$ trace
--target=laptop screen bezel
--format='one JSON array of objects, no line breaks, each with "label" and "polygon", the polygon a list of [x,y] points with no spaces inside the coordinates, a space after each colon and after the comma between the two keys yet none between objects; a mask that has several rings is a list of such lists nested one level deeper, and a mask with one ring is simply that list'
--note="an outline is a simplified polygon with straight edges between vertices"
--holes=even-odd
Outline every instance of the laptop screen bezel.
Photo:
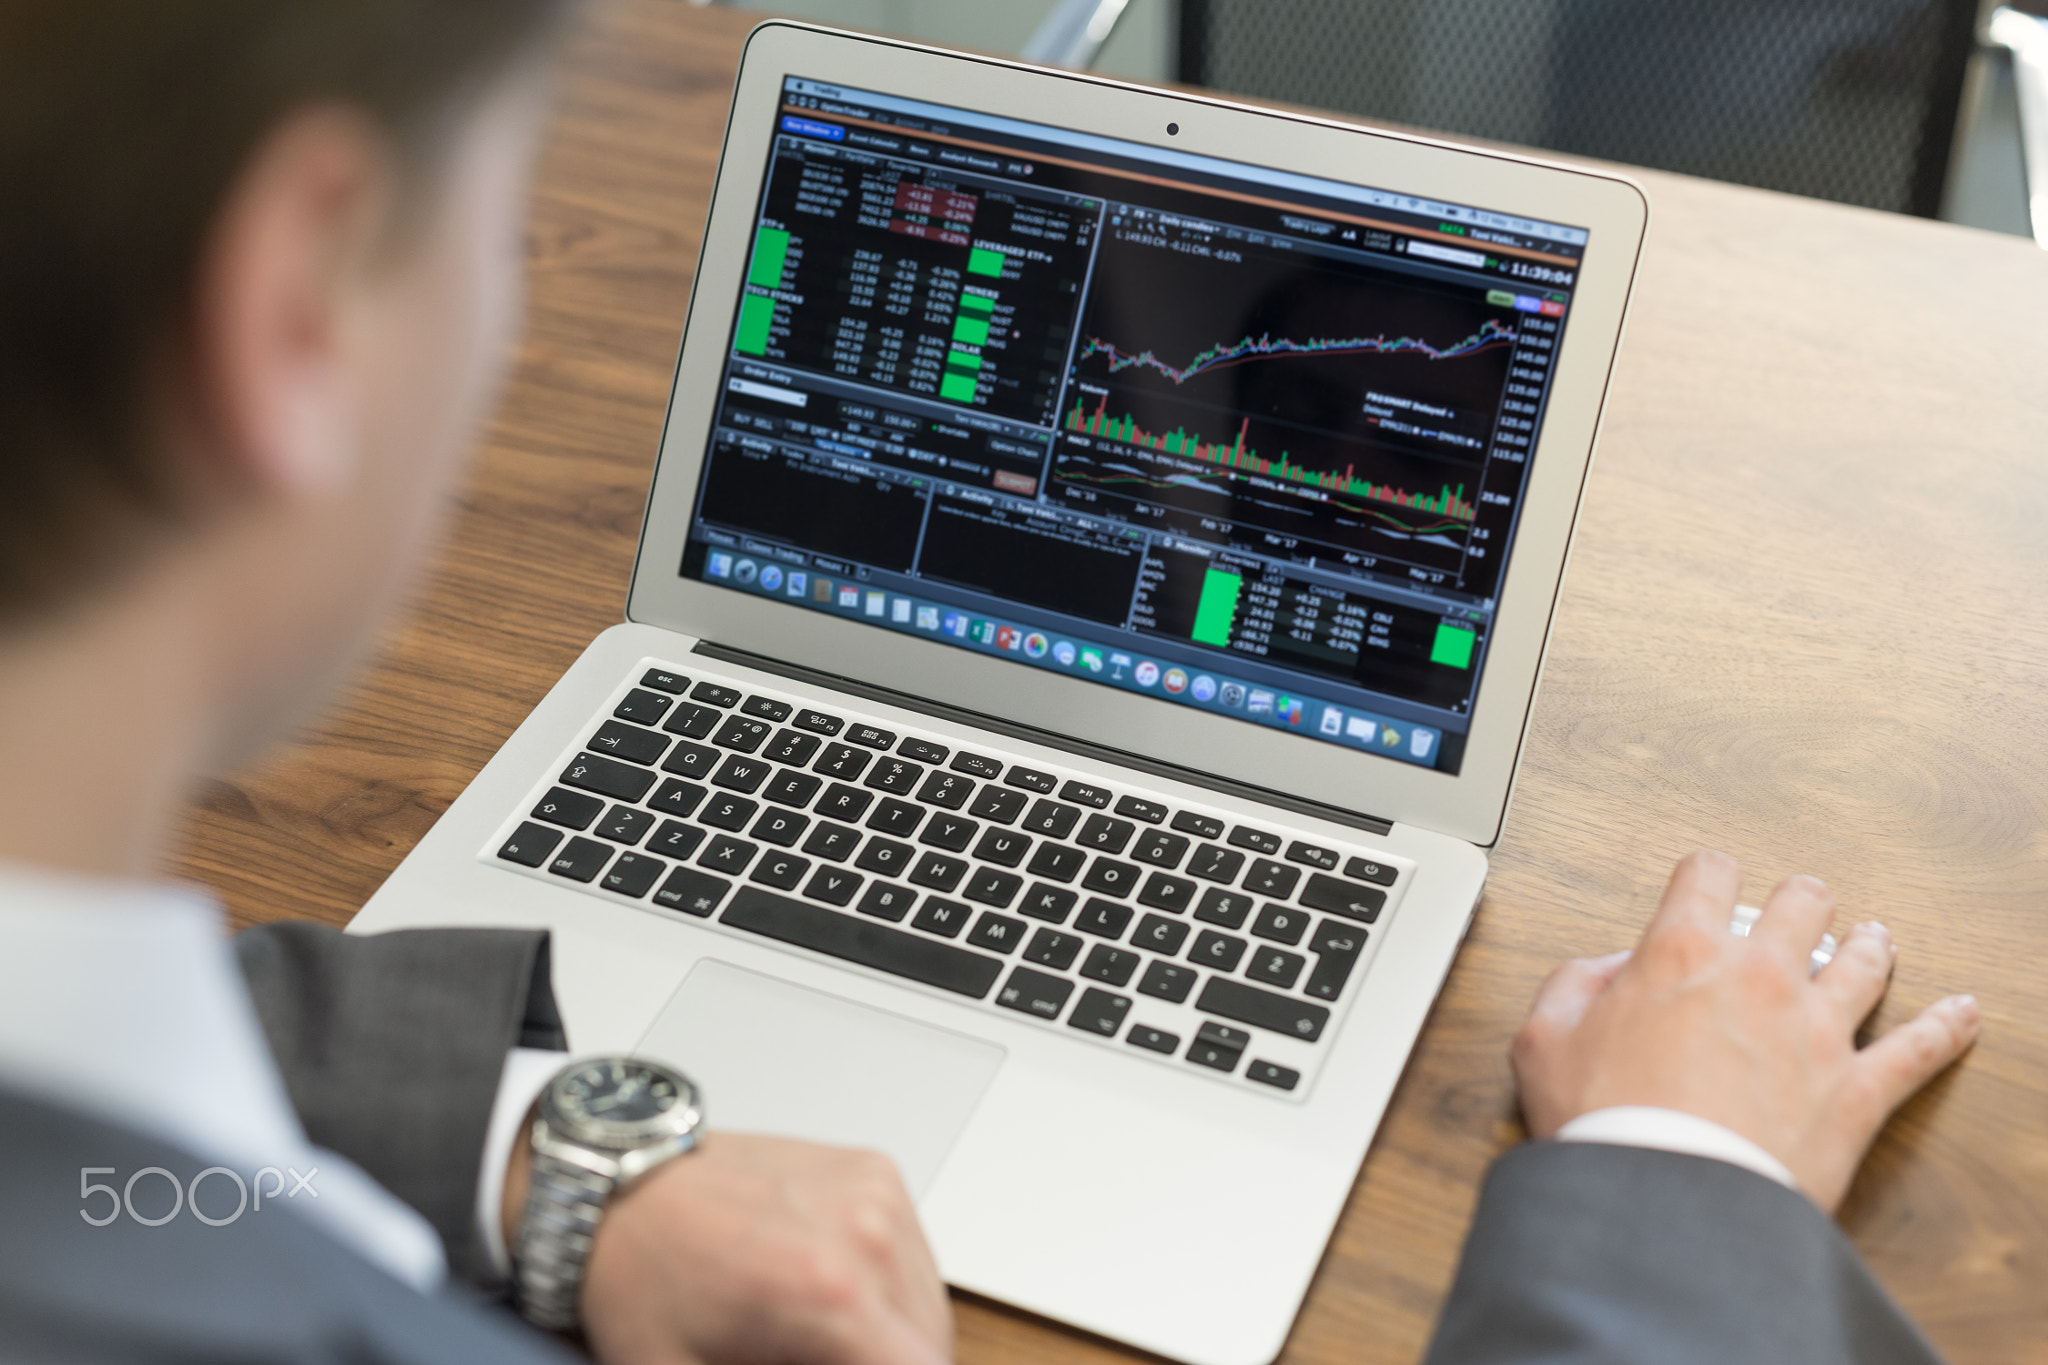
[{"label": "laptop screen bezel", "polygon": [[[1626,180],[1483,150],[782,21],[769,21],[749,36],[735,90],[628,599],[628,619],[1025,727],[1374,818],[1410,823],[1483,845],[1495,842],[1503,822],[1648,215],[1642,193]],[[1586,228],[1591,233],[1557,360],[1459,774],[1447,773],[1115,689],[681,576],[680,572],[786,78],[797,76],[992,114]]]}]

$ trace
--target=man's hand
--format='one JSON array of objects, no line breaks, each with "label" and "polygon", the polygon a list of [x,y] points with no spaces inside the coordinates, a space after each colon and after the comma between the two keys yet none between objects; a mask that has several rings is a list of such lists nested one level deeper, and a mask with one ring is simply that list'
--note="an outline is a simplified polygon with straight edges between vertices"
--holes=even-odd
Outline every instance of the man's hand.
[{"label": "man's hand", "polygon": [[[765,1137],[712,1133],[692,1153],[665,1164],[615,1198],[603,1216],[588,1260],[582,1303],[586,1338],[603,1365],[940,1365],[951,1359],[953,1326],[949,1300],[896,1167],[884,1156]],[[513,1171],[523,1204],[524,1170]]]},{"label": "man's hand", "polygon": [[1577,1115],[1617,1105],[1659,1106],[1709,1119],[1757,1143],[1791,1170],[1800,1189],[1825,1210],[1836,1208],[1870,1144],[1890,1113],[1975,1041],[1979,1009],[1971,996],[1949,996],[1859,1051],[1854,1034],[1885,993],[1896,950],[1884,926],[1868,922],[1851,929],[1831,963],[1809,979],[1809,956],[1830,924],[1835,904],[1824,884],[1798,875],[1776,887],[1747,938],[1729,933],[1741,871],[1727,855],[1700,851],[1681,861],[1637,950],[1562,965],[1545,983],[1513,1045],[1512,1059],[1531,1135],[1546,1139]]}]

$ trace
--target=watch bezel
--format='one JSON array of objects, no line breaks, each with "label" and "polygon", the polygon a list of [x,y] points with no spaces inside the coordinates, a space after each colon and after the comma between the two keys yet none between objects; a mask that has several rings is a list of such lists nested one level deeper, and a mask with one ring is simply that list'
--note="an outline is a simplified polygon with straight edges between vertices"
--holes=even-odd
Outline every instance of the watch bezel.
[{"label": "watch bezel", "polygon": [[[541,1098],[541,1116],[555,1133],[573,1143],[598,1149],[617,1158],[649,1147],[666,1147],[681,1139],[688,1139],[702,1121],[701,1095],[694,1083],[675,1069],[644,1058],[625,1056],[596,1057],[565,1070],[548,1085]],[[638,1071],[671,1083],[676,1097],[658,1113],[639,1119],[621,1121],[590,1113],[570,1090],[571,1083],[601,1069],[607,1072]],[[616,1076],[606,1076],[607,1084],[617,1084]]]}]

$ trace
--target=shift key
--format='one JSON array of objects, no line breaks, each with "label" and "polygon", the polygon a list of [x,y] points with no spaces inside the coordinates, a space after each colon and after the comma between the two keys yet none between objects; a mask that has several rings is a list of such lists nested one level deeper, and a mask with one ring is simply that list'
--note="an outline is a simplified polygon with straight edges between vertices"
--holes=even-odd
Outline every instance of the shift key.
[{"label": "shift key", "polygon": [[1319,1039],[1331,1012],[1325,1007],[1252,987],[1218,976],[1211,976],[1196,1001],[1197,1010],[1310,1042]]}]

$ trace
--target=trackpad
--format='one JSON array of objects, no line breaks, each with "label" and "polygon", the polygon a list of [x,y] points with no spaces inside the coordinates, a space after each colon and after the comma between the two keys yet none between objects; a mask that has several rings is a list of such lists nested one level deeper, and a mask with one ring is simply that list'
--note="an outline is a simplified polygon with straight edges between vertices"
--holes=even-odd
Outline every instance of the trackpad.
[{"label": "trackpad", "polygon": [[677,1067],[704,1088],[708,1123],[713,1130],[762,1133],[879,1150],[894,1158],[913,1197],[922,1199],[1006,1056],[1003,1048],[712,960],[700,960],[642,1039],[638,1052]]}]

